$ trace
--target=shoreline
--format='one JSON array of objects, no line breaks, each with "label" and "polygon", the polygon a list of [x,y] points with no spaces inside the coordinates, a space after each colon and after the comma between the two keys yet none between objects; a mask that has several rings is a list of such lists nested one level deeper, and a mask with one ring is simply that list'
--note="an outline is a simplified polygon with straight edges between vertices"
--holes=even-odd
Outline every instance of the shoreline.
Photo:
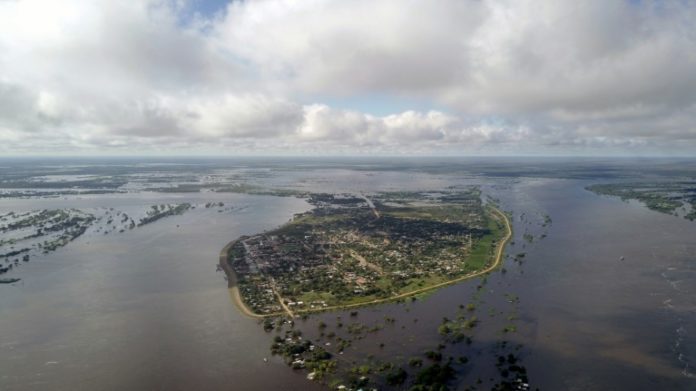
[{"label": "shoreline", "polygon": [[250,310],[244,302],[238,287],[236,274],[232,269],[228,262],[228,253],[230,248],[240,240],[240,237],[230,242],[220,251],[219,258],[219,264],[227,276],[228,284],[228,291],[231,299],[237,308],[245,315],[249,317],[259,319],[270,316],[276,316],[276,314],[258,314]]},{"label": "shoreline", "polygon": [[[509,217],[496,207],[490,207],[498,216],[502,218],[505,225],[506,233],[502,240],[497,244],[495,254],[494,262],[489,266],[483,269],[454,279],[387,298],[377,299],[371,301],[324,307],[320,308],[296,310],[295,314],[307,314],[346,309],[379,304],[395,301],[454,284],[486,274],[496,269],[502,263],[505,247],[512,237],[512,226]],[[278,312],[266,314],[259,314],[252,311],[244,302],[238,287],[236,274],[228,263],[228,253],[230,248],[241,239],[239,238],[230,242],[221,250],[219,258],[219,263],[227,276],[228,280],[228,288],[231,298],[234,303],[243,314],[251,318],[260,319],[268,317],[287,315],[285,312]]]}]

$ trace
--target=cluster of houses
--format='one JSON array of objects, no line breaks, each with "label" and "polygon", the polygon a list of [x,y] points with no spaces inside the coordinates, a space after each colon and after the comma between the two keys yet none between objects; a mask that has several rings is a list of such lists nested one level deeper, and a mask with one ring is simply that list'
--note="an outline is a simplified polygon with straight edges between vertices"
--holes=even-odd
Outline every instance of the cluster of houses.
[{"label": "cluster of houses", "polygon": [[318,309],[353,299],[357,296],[380,298],[399,293],[399,289],[430,276],[455,276],[466,272],[466,258],[474,245],[487,231],[483,226],[480,205],[460,205],[461,213],[453,219],[434,214],[428,215],[431,206],[409,207],[407,211],[413,215],[404,215],[404,209],[389,207],[375,215],[362,201],[353,208],[348,201],[334,208],[325,205],[334,199],[324,197],[314,202],[323,205],[308,213],[296,216],[289,225],[274,231],[240,239],[231,252],[233,269],[240,276],[242,293],[246,302],[258,313],[272,313],[280,310],[280,300],[291,309]]}]

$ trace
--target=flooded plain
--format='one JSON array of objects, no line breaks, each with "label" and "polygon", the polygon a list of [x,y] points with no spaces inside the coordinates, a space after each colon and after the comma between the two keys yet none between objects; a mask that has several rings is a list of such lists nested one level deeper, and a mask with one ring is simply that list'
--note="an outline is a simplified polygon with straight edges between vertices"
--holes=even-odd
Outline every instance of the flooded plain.
[{"label": "flooded plain", "polygon": [[[315,342],[336,346],[336,337],[349,338],[348,325],[361,323],[376,330],[353,339],[338,358],[346,368],[378,360],[404,363],[443,343],[438,328],[444,317],[455,318],[465,304],[474,303],[479,324],[471,331],[471,343],[449,344],[441,350],[445,356],[467,358],[457,369],[459,378],[452,385],[459,389],[489,389],[498,379],[497,357],[515,351],[526,369],[531,389],[554,390],[690,390],[696,388],[696,310],[696,223],[649,210],[640,204],[597,195],[585,190],[589,180],[498,178],[458,173],[434,174],[388,171],[306,170],[260,178],[279,187],[316,191],[440,190],[449,187],[480,185],[485,195],[498,199],[502,209],[513,212],[514,239],[508,247],[504,270],[440,290],[412,301],[359,309],[356,314],[332,312],[297,320],[296,327]],[[105,235],[89,232],[57,251],[31,260],[9,275],[23,279],[18,283],[0,286],[0,390],[149,389],[186,390],[195,388],[216,390],[323,389],[321,385],[305,379],[306,373],[291,370],[278,358],[271,357],[269,347],[275,332],[265,333],[257,321],[243,317],[232,304],[223,274],[215,270],[219,251],[230,240],[276,227],[311,206],[300,198],[221,193],[133,193],[33,199],[1,198],[0,212],[58,208],[133,208],[168,202],[225,202],[226,210],[199,208],[130,231]],[[318,330],[319,321],[337,336],[330,339]]]},{"label": "flooded plain", "polygon": [[[239,195],[205,195],[205,201],[222,201],[235,207],[230,213],[219,213],[213,209],[198,209],[120,234],[106,235],[86,234],[62,249],[24,265],[13,275],[23,279],[13,286],[2,286],[0,311],[0,390],[193,389],[311,389],[312,384],[277,361],[264,363],[263,358],[269,356],[267,337],[255,322],[243,317],[232,304],[222,273],[216,271],[216,260],[220,250],[231,238],[272,228],[287,221],[293,214],[307,209],[308,205],[300,199]],[[101,196],[80,200],[45,200],[37,205],[25,200],[2,202],[0,208],[17,210],[24,206],[49,208],[91,206],[124,207],[134,204],[149,205],[154,202],[146,196],[112,197]],[[155,203],[167,199],[197,201],[190,196],[157,195]]]}]

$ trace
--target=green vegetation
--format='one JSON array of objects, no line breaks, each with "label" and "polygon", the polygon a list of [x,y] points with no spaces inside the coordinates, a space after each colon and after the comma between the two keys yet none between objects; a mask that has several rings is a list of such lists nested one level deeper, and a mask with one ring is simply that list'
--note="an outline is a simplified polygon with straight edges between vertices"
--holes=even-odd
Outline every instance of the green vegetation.
[{"label": "green vegetation", "polygon": [[506,231],[503,220],[482,204],[478,189],[466,192],[448,193],[388,193],[375,195],[371,199],[348,195],[312,194],[309,201],[317,207],[311,211],[294,217],[292,222],[271,232],[242,238],[229,249],[229,262],[237,275],[241,294],[246,304],[255,312],[261,314],[276,314],[284,306],[286,311],[304,312],[380,301],[419,291],[463,277],[486,268],[494,257],[495,248]]},{"label": "green vegetation", "polygon": [[[4,274],[17,267],[20,262],[27,262],[33,257],[40,253],[47,254],[62,248],[83,235],[89,230],[91,234],[99,233],[104,235],[117,232],[122,233],[140,226],[154,222],[168,216],[179,215],[190,209],[194,208],[190,203],[164,204],[151,206],[137,225],[132,217],[124,212],[113,208],[67,209],[47,209],[24,212],[10,212],[0,215],[0,275]],[[221,202],[210,205],[221,206]]]},{"label": "green vegetation", "polygon": [[450,363],[443,364],[435,363],[423,369],[417,373],[415,382],[409,391],[433,391],[448,390],[448,384],[455,376],[455,372]]},{"label": "green vegetation", "polygon": [[20,261],[28,263],[31,254],[39,252],[48,253],[56,250],[66,245],[79,237],[93,224],[96,219],[94,215],[74,209],[59,209],[49,210],[45,209],[20,214],[12,212],[0,216],[0,232],[8,237],[0,240],[0,259],[4,259],[4,264],[0,264],[0,274],[6,273],[18,266]]},{"label": "green vegetation", "polygon": [[478,318],[474,315],[467,317],[463,315],[459,315],[456,319],[452,320],[444,318],[438,329],[438,333],[444,337],[447,342],[454,343],[458,343],[464,341],[471,343],[470,331],[479,324]]},{"label": "green vegetation", "polygon": [[641,202],[650,209],[663,213],[672,214],[679,214],[680,210],[683,217],[692,221],[696,219],[696,182],[687,181],[683,182],[657,182],[635,183],[601,184],[590,186],[587,189],[598,194],[614,196],[620,197],[623,200],[636,200]]},{"label": "green vegetation", "polygon": [[306,369],[311,371],[308,377],[313,380],[318,380],[323,379],[326,375],[335,371],[336,365],[336,361],[332,359],[332,355],[320,346],[314,345],[311,341],[302,339],[300,330],[290,330],[285,332],[285,337],[276,336],[271,347],[272,354],[282,356],[287,364],[294,369]]},{"label": "green vegetation", "polygon": [[151,206],[151,209],[147,211],[147,216],[141,219],[137,226],[141,226],[152,223],[156,221],[165,217],[176,215],[180,215],[193,207],[188,203],[182,203],[180,204],[169,204],[155,205]]}]

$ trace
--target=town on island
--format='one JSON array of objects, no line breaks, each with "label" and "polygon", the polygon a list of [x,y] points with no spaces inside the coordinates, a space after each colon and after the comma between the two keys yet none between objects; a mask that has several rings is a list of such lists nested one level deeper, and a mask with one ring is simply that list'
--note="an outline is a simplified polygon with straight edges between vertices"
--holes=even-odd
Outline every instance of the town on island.
[{"label": "town on island", "polygon": [[243,314],[254,317],[288,316],[335,309],[343,309],[401,299],[487,273],[497,267],[503,255],[503,247],[512,234],[508,217],[490,202],[484,203],[477,187],[464,190],[437,193],[415,192],[386,192],[369,195],[359,194],[309,194],[309,202],[315,207],[308,212],[295,215],[291,221],[277,229],[251,236],[243,236],[225,246],[220,255],[220,266],[226,273],[233,298]]}]

